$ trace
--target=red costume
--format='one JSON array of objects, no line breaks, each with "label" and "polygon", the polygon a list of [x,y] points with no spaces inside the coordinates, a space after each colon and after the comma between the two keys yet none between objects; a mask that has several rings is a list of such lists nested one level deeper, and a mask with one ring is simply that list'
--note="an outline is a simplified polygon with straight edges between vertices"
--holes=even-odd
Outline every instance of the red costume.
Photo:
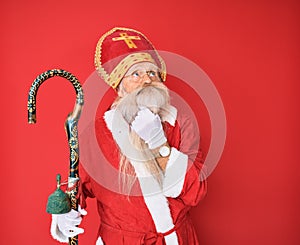
[{"label": "red costume", "polygon": [[[164,182],[168,182],[168,179],[177,180],[176,185],[172,187],[152,195],[132,196],[123,195],[109,190],[100,185],[83,170],[81,174],[82,193],[81,205],[85,208],[85,197],[97,198],[98,210],[101,219],[101,223],[99,229],[99,235],[102,239],[105,245],[126,244],[143,244],[147,245],[154,244],[166,244],[197,245],[198,241],[188,213],[191,207],[194,206],[202,199],[206,192],[206,185],[205,181],[200,181],[199,174],[202,168],[201,152],[197,152],[196,146],[198,146],[198,137],[194,134],[196,125],[193,125],[188,118],[178,116],[176,121],[169,120],[164,122],[164,130],[172,150],[166,170]],[[105,114],[105,119],[101,118],[96,122],[96,131],[102,151],[112,165],[118,170],[119,158],[118,149],[109,127],[111,118],[109,114],[113,114],[113,110]],[[144,183],[139,177],[137,172],[137,183],[141,193],[145,191],[143,187]],[[188,156],[194,161],[189,160]]]}]

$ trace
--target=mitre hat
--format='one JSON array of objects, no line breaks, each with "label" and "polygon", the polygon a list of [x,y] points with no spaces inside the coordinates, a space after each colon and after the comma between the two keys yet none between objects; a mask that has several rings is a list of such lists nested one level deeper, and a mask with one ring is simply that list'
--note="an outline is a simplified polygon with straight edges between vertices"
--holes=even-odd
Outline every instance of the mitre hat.
[{"label": "mitre hat", "polygon": [[96,47],[95,58],[95,66],[98,73],[106,83],[115,89],[131,66],[137,63],[144,62],[150,62],[156,65],[159,69],[162,81],[165,81],[166,77],[166,67],[162,58],[152,44],[145,35],[138,31],[132,29],[119,27],[115,27],[104,34],[99,40]]}]

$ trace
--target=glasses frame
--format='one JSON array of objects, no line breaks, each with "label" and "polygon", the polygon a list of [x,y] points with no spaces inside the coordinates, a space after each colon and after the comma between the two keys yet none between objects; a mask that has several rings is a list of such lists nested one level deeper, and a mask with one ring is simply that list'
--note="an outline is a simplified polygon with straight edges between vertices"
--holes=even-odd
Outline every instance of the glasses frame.
[{"label": "glasses frame", "polygon": [[[150,82],[158,81],[162,81],[161,74],[161,72],[160,71],[150,70],[141,70],[137,69],[130,74],[129,75],[125,75],[124,78],[129,78],[129,77],[134,81],[136,82],[139,81],[147,74],[148,78],[152,81]],[[152,71],[154,74],[155,75],[151,75]],[[135,75],[136,73],[137,75],[137,76]]]}]

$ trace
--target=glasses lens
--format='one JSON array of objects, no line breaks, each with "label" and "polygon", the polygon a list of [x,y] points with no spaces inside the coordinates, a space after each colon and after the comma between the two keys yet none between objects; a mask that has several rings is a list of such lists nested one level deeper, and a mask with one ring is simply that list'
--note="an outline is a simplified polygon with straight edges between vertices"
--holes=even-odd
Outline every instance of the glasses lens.
[{"label": "glasses lens", "polygon": [[150,71],[137,70],[135,71],[129,75],[127,76],[130,76],[134,81],[138,81],[139,80],[145,76],[146,73],[148,77],[149,77],[151,81],[153,81],[162,80],[160,79],[160,75],[159,71],[149,70]]}]

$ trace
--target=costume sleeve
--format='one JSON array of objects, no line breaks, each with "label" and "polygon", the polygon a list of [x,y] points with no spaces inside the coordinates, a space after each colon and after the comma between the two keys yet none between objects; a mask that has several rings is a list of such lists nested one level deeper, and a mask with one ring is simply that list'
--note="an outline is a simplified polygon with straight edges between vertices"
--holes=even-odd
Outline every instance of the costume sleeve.
[{"label": "costume sleeve", "polygon": [[179,122],[180,132],[180,136],[178,148],[172,147],[171,151],[165,172],[165,176],[163,186],[163,190],[166,197],[179,198],[187,205],[195,206],[206,194],[207,186],[204,173],[202,152],[199,150],[200,136],[195,134],[197,125],[190,119],[186,117],[182,117]]},{"label": "costume sleeve", "polygon": [[87,207],[86,200],[89,196],[89,198],[94,198],[95,196],[92,189],[92,184],[90,180],[90,177],[85,170],[83,166],[81,166],[80,171],[80,185],[79,189],[80,203],[81,207],[84,209]]}]

